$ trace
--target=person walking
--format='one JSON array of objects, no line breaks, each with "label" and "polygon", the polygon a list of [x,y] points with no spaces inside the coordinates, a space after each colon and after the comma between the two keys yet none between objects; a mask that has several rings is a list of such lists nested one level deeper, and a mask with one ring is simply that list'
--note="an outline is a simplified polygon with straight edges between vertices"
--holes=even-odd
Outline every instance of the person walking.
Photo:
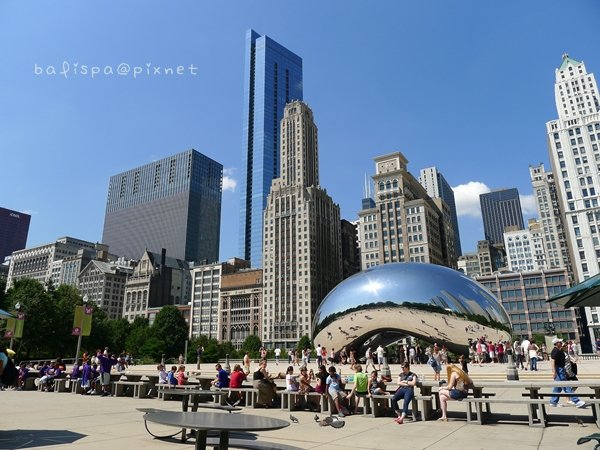
[{"label": "person walking", "polygon": [[[563,339],[555,338],[551,341],[554,346],[550,356],[550,359],[554,381],[567,381],[568,377],[565,368],[565,359],[567,355],[565,353],[562,349],[563,343]],[[570,400],[574,403],[577,408],[582,408],[586,406],[586,403],[582,400],[575,396],[571,396]],[[565,387],[563,388],[558,386],[553,388],[553,393],[560,393],[564,388],[564,392],[569,394],[573,393],[572,387]],[[559,404],[559,396],[553,396],[550,400],[550,405],[554,407],[563,406]]]}]

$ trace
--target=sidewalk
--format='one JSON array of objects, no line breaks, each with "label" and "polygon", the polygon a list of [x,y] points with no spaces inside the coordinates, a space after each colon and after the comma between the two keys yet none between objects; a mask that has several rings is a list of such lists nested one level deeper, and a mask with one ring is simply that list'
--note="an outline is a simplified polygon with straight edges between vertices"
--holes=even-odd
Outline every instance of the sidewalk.
[{"label": "sidewalk", "polygon": [[[483,426],[467,424],[465,420],[465,406],[452,401],[449,405],[450,421],[446,423],[434,421],[397,424],[390,418],[365,418],[361,416],[348,417],[344,428],[319,427],[314,421],[314,412],[293,412],[300,422],[282,430],[257,433],[260,440],[287,443],[301,448],[322,450],[363,449],[367,450],[428,449],[582,449],[593,449],[593,444],[575,445],[578,438],[600,431],[591,421],[591,411],[577,409],[573,407],[553,408],[550,426],[544,429],[528,427],[524,406],[499,405],[491,410],[517,414],[516,419],[508,414],[493,414],[493,422]],[[82,396],[68,393],[45,393],[34,391],[2,391],[0,395],[0,403],[3,413],[0,419],[0,449],[17,448],[66,448],[75,444],[78,449],[193,449],[193,439],[184,444],[174,441],[166,442],[153,439],[145,430],[142,415],[136,408],[147,407],[176,411],[180,410],[180,402],[145,399]],[[496,377],[506,373],[505,364],[471,368],[474,377]],[[600,377],[600,361],[582,361],[579,368],[583,378]],[[288,411],[244,408],[243,414],[254,414],[289,419]],[[532,376],[551,379],[549,363],[540,363],[540,372]],[[152,431],[161,434],[175,429],[148,424]],[[510,389],[497,391],[497,397],[511,395]],[[392,376],[398,375],[398,367],[392,366]],[[578,415],[584,422],[583,427],[575,422]],[[429,366],[422,366],[427,377]],[[213,365],[206,364],[203,368],[212,369]],[[419,374],[419,365],[413,370]],[[210,369],[202,374],[213,373]]]}]

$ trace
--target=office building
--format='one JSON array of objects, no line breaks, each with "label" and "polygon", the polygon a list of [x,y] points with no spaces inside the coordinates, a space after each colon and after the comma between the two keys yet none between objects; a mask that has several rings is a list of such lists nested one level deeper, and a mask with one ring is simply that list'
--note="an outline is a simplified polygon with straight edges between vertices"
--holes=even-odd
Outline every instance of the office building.
[{"label": "office building", "polygon": [[303,100],[302,73],[302,59],[267,36],[261,36],[253,30],[247,30],[246,37],[244,88],[243,161],[245,165],[240,178],[241,193],[240,216],[240,254],[256,268],[262,267],[262,250],[263,216],[272,180],[279,177],[280,163],[279,128],[286,104],[293,100]]},{"label": "office building", "polygon": [[77,286],[82,296],[87,297],[88,301],[95,304],[105,312],[110,319],[117,319],[121,318],[123,308],[125,293],[125,287],[128,276],[132,275],[134,269],[131,261],[126,261],[122,259],[115,261],[104,261],[92,258],[77,276]]},{"label": "office building", "polygon": [[[165,248],[159,253],[145,251],[126,281],[124,300],[121,305],[116,305],[115,314],[119,317],[125,318],[131,322],[137,317],[149,317],[149,310],[158,309],[166,305],[187,306],[191,298],[191,286],[190,263],[168,256]],[[112,304],[110,310],[112,315]],[[105,309],[104,305],[100,305]]]},{"label": "office building", "polygon": [[554,335],[561,332],[563,338],[581,342],[582,334],[582,327],[578,308],[567,309],[554,303],[547,303],[548,298],[570,287],[568,272],[563,268],[536,271],[526,271],[515,273],[497,273],[489,276],[475,277],[477,281],[490,290],[501,302],[510,317],[514,334],[520,338],[530,337],[536,334]]},{"label": "office building", "polygon": [[248,261],[236,258],[232,258],[224,263],[207,264],[194,266],[191,270],[192,292],[190,318],[190,336],[193,338],[203,336],[214,339],[221,340],[223,334],[219,332],[219,325],[221,306],[221,288],[222,278],[224,275],[234,273],[239,270],[248,268]]},{"label": "office building", "polygon": [[96,251],[98,244],[69,237],[62,237],[52,243],[13,252],[10,263],[7,281],[7,290],[13,285],[15,280],[26,278],[34,279],[45,285],[50,282],[56,286],[57,282],[60,278],[62,262],[67,257],[76,255],[80,249],[85,249]]},{"label": "office building", "polygon": [[517,226],[519,230],[524,228],[524,224],[522,212],[518,190],[515,188],[498,190],[480,195],[480,203],[484,229],[485,239],[496,245],[503,245],[503,234],[506,227],[511,226]]},{"label": "office building", "polygon": [[456,267],[456,261],[451,220],[447,208],[445,214],[440,208],[444,208],[443,201],[436,203],[429,196],[421,184],[407,170],[408,161],[401,152],[375,157],[376,174],[372,177],[375,188],[375,200],[370,202],[363,198],[363,208],[359,213],[359,227],[361,251],[361,266],[363,270],[376,265],[394,262],[423,262]]},{"label": "office building", "polygon": [[25,249],[27,240],[31,216],[21,212],[15,211],[0,207],[0,264],[15,251]]},{"label": "office building", "polygon": [[477,251],[464,254],[458,258],[458,269],[471,278],[490,275],[495,272],[499,271],[505,267],[505,259],[502,251],[488,241],[482,240],[477,242]]},{"label": "office building", "polygon": [[358,225],[358,221],[352,222],[342,219],[341,222],[341,234],[342,256],[342,279],[345,279],[353,275],[361,270],[360,257],[360,250],[358,242],[358,236],[357,231]]},{"label": "office building", "polygon": [[[570,250],[571,263],[576,281],[583,281],[599,272],[600,248],[600,206],[599,202],[600,188],[600,103],[597,84],[594,75],[587,72],[585,64],[564,54],[560,67],[555,70],[555,97],[558,119],[546,123],[547,130],[549,154],[564,219],[563,223]],[[589,327],[589,342],[582,342],[583,351],[591,351],[594,338],[600,337],[600,325],[597,308],[586,308],[586,314]]]},{"label": "office building", "polygon": [[312,111],[305,103],[294,101],[286,106],[281,124],[281,176],[273,180],[267,202],[264,221],[263,316],[263,343],[269,347],[294,348],[302,336],[311,334],[311,325],[314,313],[326,294],[342,280],[342,264],[339,207],[319,184],[318,149],[318,137]]},{"label": "office building", "polygon": [[239,350],[247,337],[253,335],[258,337],[262,336],[263,276],[262,269],[245,269],[235,273],[224,274],[221,279],[220,320],[221,340],[231,342],[234,347]]},{"label": "office building", "polygon": [[218,261],[219,251],[223,165],[194,150],[189,150],[110,177],[102,243],[109,245],[111,252],[129,259],[140,259],[146,250],[158,253],[164,248],[172,258],[188,261],[205,262]]},{"label": "office building", "polygon": [[522,271],[531,271],[545,269],[547,268],[546,255],[545,255],[543,239],[541,234],[540,225],[537,220],[529,220],[528,229],[520,230],[515,226],[506,228],[504,234],[504,246],[506,253],[506,259],[508,270],[513,272]]},{"label": "office building", "polygon": [[432,199],[441,198],[448,207],[451,218],[455,253],[457,258],[462,255],[460,237],[455,198],[454,193],[450,185],[441,173],[434,166],[420,170],[420,174],[419,181]]}]

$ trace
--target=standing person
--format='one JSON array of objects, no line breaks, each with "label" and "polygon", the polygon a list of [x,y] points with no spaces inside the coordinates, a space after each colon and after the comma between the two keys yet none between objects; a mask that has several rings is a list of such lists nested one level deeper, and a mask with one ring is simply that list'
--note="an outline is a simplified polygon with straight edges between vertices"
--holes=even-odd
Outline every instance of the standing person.
[{"label": "standing person", "polygon": [[[101,396],[111,396],[109,388],[110,384],[110,374],[112,367],[117,364],[117,360],[114,354],[111,354],[110,357],[106,356],[102,352],[98,351],[96,357],[99,362],[99,366],[100,380],[102,392]],[[107,351],[108,347],[104,350]]]},{"label": "standing person", "polygon": [[[566,355],[562,348],[563,344],[563,340],[555,337],[552,341],[554,347],[551,353],[550,358],[553,374],[554,381],[567,381],[569,377],[567,375],[565,368],[565,361]],[[586,406],[586,403],[575,396],[571,396],[570,400],[574,403],[576,407],[581,408]],[[553,393],[559,393],[564,389],[565,393],[573,393],[572,388],[568,387],[563,388],[559,387],[553,388]],[[559,405],[559,396],[555,396],[550,399],[550,405],[555,407]]]},{"label": "standing person", "polygon": [[83,363],[81,373],[81,395],[87,395],[91,386],[91,382],[93,378],[92,369],[91,362],[90,364],[90,359],[86,359]]},{"label": "standing person", "polygon": [[199,370],[200,368],[202,356],[204,351],[204,347],[202,346],[198,346],[197,349],[196,354],[197,352],[197,369]]},{"label": "standing person", "polygon": [[355,369],[356,361],[356,349],[353,347],[351,347],[349,352],[349,356],[350,364],[351,364],[350,369],[354,370]]},{"label": "standing person", "polygon": [[441,366],[441,358],[440,354],[439,349],[436,344],[435,344],[432,352],[429,347],[427,351],[429,354],[428,363],[432,368],[434,372],[434,381],[440,381],[440,375],[442,367]]},{"label": "standing person", "polygon": [[319,366],[323,364],[323,360],[321,344],[318,344],[316,350],[316,358],[317,366]]},{"label": "standing person", "polygon": [[288,365],[291,365],[293,361],[293,351],[290,347],[290,349],[287,349],[288,361]]},{"label": "standing person", "polygon": [[484,354],[486,347],[481,338],[477,342],[476,346],[477,360],[480,367],[482,367],[482,365],[484,361]]},{"label": "standing person", "polygon": [[522,351],[522,358],[525,360],[523,366],[524,364],[524,368],[526,371],[529,364],[529,354],[528,350],[531,342],[528,338],[524,338],[521,343]]},{"label": "standing person", "polygon": [[384,364],[385,350],[382,346],[381,344],[377,347],[376,352],[378,360],[378,365],[379,369],[377,370],[381,370],[381,365]]},{"label": "standing person", "polygon": [[505,354],[504,347],[504,343],[503,345],[502,341],[499,341],[496,348],[497,352],[497,356],[499,364],[500,363],[504,363],[505,362],[504,355]]},{"label": "standing person", "polygon": [[[402,365],[402,371],[398,377],[398,388],[392,398],[392,405],[397,416],[395,423],[402,424],[408,413],[408,407],[411,403],[414,396],[414,387],[417,381],[417,377],[410,370],[410,366],[407,362]],[[397,402],[401,399],[403,399],[403,408],[401,412]]]},{"label": "standing person", "polygon": [[518,339],[513,343],[515,358],[515,362],[516,368],[520,368],[522,369],[524,368],[523,361],[523,356],[522,358],[523,352],[521,343]]},{"label": "standing person", "polygon": [[246,375],[250,373],[250,358],[248,352],[246,351],[243,358],[243,362],[244,372]]},{"label": "standing person", "polygon": [[326,366],[327,366],[327,350],[325,346],[323,346],[321,350],[322,364]]},{"label": "standing person", "polygon": [[180,365],[184,364],[184,358],[183,354],[180,354],[178,358],[178,361]]},{"label": "standing person", "polygon": [[274,351],[275,357],[275,361],[276,365],[278,365],[280,360],[281,352],[281,350],[278,346]]},{"label": "standing person", "polygon": [[374,362],[373,361],[373,357],[372,348],[369,346],[366,351],[365,356],[366,360],[365,371],[366,373],[369,369],[369,365],[371,365],[373,370],[375,370]]},{"label": "standing person", "polygon": [[259,349],[260,353],[261,360],[267,360],[267,352],[266,348],[262,347],[261,346],[260,351]]},{"label": "standing person", "polygon": [[412,364],[417,364],[416,351],[414,347],[413,346],[409,346],[409,362],[412,366]]},{"label": "standing person", "polygon": [[539,348],[536,344],[534,340],[532,340],[529,346],[528,352],[529,354],[530,366],[530,370],[533,371],[537,371],[537,367],[538,353]]}]

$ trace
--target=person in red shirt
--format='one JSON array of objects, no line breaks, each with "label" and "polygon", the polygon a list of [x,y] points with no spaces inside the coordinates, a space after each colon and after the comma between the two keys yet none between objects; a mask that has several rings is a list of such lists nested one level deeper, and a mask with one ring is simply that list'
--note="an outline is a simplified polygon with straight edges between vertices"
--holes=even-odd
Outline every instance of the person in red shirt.
[{"label": "person in red shirt", "polygon": [[230,379],[229,384],[230,392],[228,397],[227,402],[233,406],[238,406],[242,400],[240,391],[234,391],[233,389],[242,387],[242,383],[247,379],[246,375],[239,364],[235,364],[233,370],[230,375]]}]

